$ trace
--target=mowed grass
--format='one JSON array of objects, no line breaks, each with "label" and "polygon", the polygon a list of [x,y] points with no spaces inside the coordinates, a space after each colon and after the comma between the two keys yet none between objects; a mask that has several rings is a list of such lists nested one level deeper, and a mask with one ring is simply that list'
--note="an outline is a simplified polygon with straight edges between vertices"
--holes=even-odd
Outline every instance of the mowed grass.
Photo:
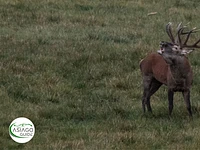
[{"label": "mowed grass", "polygon": [[[199,27],[200,4],[198,0],[170,0],[166,1],[152,0],[79,0],[47,0],[13,0],[9,1],[0,0],[0,108],[0,149],[16,150],[45,149],[51,150],[72,149],[145,149],[200,149],[200,106],[199,99],[200,77],[200,54],[199,50],[194,51],[189,57],[194,73],[194,80],[191,92],[191,99],[194,116],[193,121],[189,119],[181,93],[176,93],[174,103],[175,107],[171,119],[168,115],[167,88],[163,87],[153,96],[151,101],[154,115],[143,115],[141,106],[142,88],[142,81],[138,63],[149,53],[158,50],[160,40],[169,41],[164,27],[170,20],[175,25],[180,22],[186,23],[191,22],[190,27]],[[29,118],[34,123],[36,130],[34,138],[26,144],[18,144],[11,139],[8,132],[8,127],[14,119],[21,116]],[[196,41],[200,35],[192,37],[191,42]],[[148,16],[149,12],[157,12],[157,14]]]}]

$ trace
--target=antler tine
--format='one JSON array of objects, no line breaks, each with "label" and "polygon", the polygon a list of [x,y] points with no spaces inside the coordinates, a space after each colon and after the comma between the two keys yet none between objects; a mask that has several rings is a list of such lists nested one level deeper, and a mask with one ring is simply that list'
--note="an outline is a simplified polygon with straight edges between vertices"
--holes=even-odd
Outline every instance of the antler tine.
[{"label": "antler tine", "polygon": [[180,22],[177,27],[177,29],[178,31],[181,27],[182,29],[182,22]]},{"label": "antler tine", "polygon": [[[200,29],[197,29],[195,26],[192,30],[194,31],[191,33],[195,33],[200,31]],[[185,34],[189,34],[190,31],[186,31],[188,32],[182,32],[183,36]],[[183,27],[188,27],[186,26],[185,26]]]},{"label": "antler tine", "polygon": [[192,30],[187,33],[188,34],[185,41],[183,45],[186,45],[191,34],[192,33],[196,32],[196,30],[195,32],[196,28],[193,28]]},{"label": "antler tine", "polygon": [[194,44],[195,48],[200,48],[200,46],[196,45],[200,42],[200,39]]},{"label": "antler tine", "polygon": [[182,22],[178,24],[177,29],[177,35],[175,41],[175,42],[177,45],[181,44],[180,32],[180,30],[182,34],[181,28],[182,30],[183,26],[182,28]]},{"label": "antler tine", "polygon": [[184,27],[182,27],[178,30],[177,35],[177,43],[175,43],[181,47],[183,46],[180,35],[181,34],[183,33]]},{"label": "antler tine", "polygon": [[166,31],[168,35],[172,42],[172,43],[176,43],[175,42],[173,35],[171,31],[172,31],[171,28],[171,24],[173,23],[169,22],[166,26]]}]

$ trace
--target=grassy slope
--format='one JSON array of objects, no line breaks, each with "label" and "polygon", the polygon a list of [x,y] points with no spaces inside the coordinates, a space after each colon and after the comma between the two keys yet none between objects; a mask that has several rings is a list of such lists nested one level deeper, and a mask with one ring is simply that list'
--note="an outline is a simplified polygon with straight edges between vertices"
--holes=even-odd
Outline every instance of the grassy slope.
[{"label": "grassy slope", "polygon": [[[151,99],[154,116],[142,116],[141,101],[142,90],[141,85],[141,77],[138,64],[141,59],[150,52],[158,49],[160,40],[169,40],[164,30],[165,24],[170,21],[175,23],[182,22],[191,22],[192,26],[199,26],[200,4],[198,0],[170,0],[166,1],[152,0],[91,0],[79,0],[75,1],[53,0],[46,1],[42,0],[16,0],[10,1],[0,0],[0,93],[0,149],[22,149],[26,150],[33,149],[170,149],[174,148],[181,149],[196,149],[200,147],[199,106],[199,87],[200,79],[199,74],[200,63],[198,50],[189,56],[195,74],[191,97],[193,106],[194,116],[193,121],[189,121],[181,93],[176,94],[175,107],[172,118],[168,119],[166,88],[162,87]],[[11,140],[8,134],[8,127],[12,120],[20,116],[30,118],[36,126],[36,133],[32,141],[26,144],[18,144]],[[158,15],[147,16],[148,12],[158,11]]]}]

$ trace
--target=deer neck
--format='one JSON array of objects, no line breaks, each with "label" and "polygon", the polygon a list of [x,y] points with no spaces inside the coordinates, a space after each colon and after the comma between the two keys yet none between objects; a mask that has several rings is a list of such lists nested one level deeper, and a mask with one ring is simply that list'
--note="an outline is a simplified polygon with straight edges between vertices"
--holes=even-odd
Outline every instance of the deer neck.
[{"label": "deer neck", "polygon": [[187,74],[188,74],[187,70],[185,66],[185,56],[176,56],[173,60],[173,58],[171,59],[172,63],[170,65],[169,63],[169,68],[171,76],[171,78],[177,82],[185,78],[186,78]]},{"label": "deer neck", "polygon": [[185,56],[178,55],[164,54],[163,57],[164,59],[168,65],[168,72],[170,77],[171,75],[171,78],[178,81],[179,80],[182,78],[184,78],[187,74],[187,70],[185,64],[185,58],[186,60]]}]

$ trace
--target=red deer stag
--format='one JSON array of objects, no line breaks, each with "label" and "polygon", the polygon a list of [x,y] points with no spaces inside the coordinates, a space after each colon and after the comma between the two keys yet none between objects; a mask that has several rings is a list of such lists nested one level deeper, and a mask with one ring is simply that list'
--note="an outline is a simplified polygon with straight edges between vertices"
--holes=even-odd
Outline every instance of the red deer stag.
[{"label": "red deer stag", "polygon": [[[158,53],[152,53],[145,58],[140,62],[140,68],[142,73],[143,81],[143,89],[144,87],[142,102],[143,111],[145,112],[145,105],[148,111],[152,113],[150,102],[150,98],[159,88],[163,84],[167,86],[168,88],[169,115],[171,115],[173,107],[173,100],[174,92],[182,92],[186,105],[188,111],[190,116],[192,117],[192,114],[190,100],[190,88],[192,83],[193,77],[191,66],[186,55],[194,50],[194,48],[200,48],[197,44],[200,43],[200,39],[192,45],[187,44],[189,38],[191,34],[197,32],[196,27],[190,31],[185,31],[187,26],[178,25],[177,30],[177,35],[175,39],[172,33],[171,23],[166,24],[166,31],[172,43],[166,42],[161,42],[160,45],[161,47]],[[182,44],[182,39],[181,35],[187,35],[184,42]]]}]

